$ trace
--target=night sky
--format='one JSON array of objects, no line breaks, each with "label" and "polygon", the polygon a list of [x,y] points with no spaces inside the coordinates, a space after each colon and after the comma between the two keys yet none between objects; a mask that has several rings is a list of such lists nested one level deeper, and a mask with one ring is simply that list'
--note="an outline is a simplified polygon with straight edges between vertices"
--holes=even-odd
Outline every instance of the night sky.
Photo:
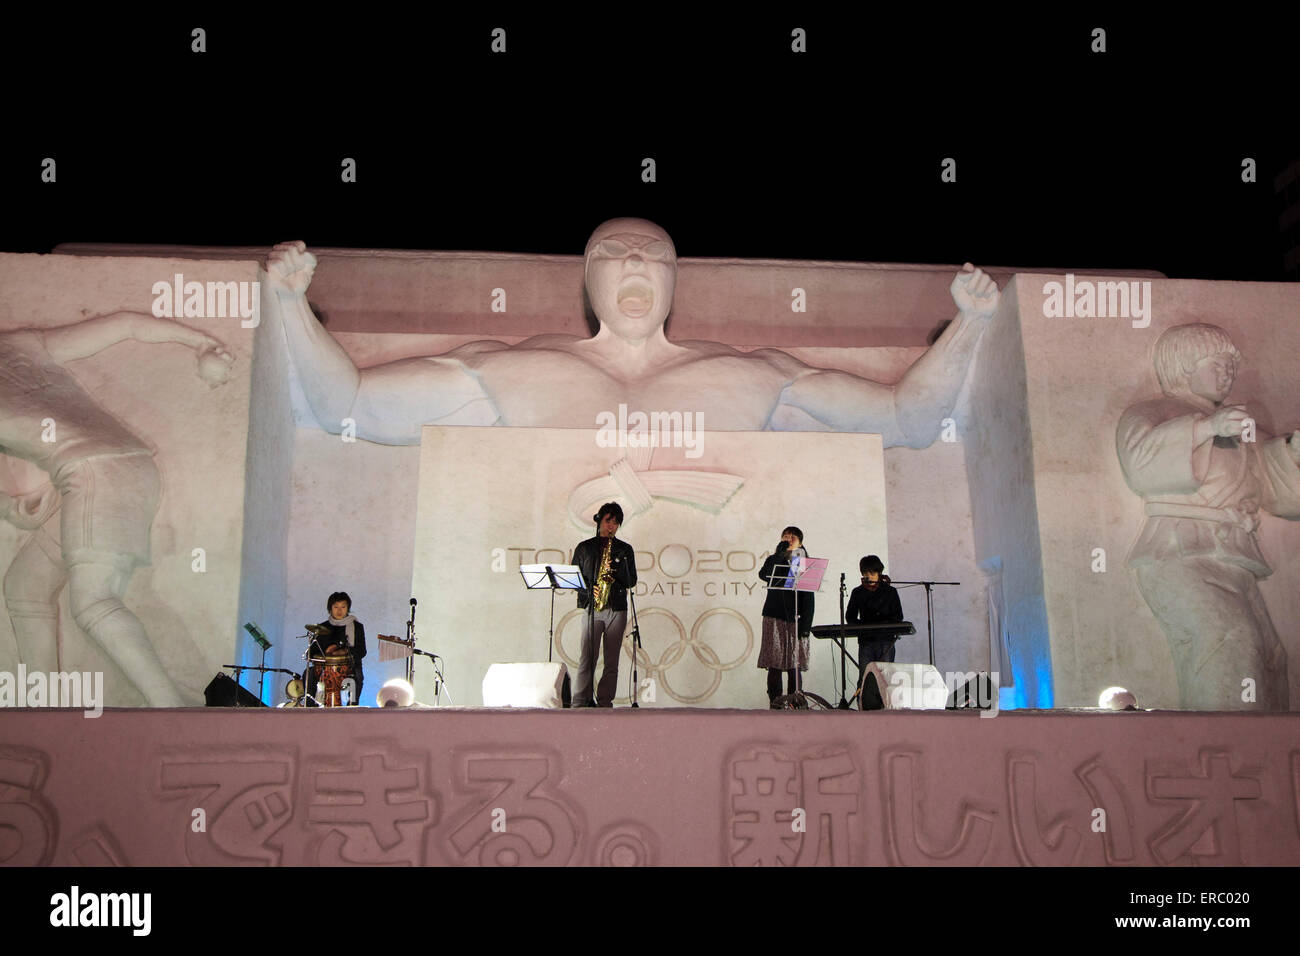
[{"label": "night sky", "polygon": [[[1159,24],[1119,14],[1038,15],[1031,27],[980,16],[806,17],[794,6],[788,16],[712,18],[665,13],[652,27],[613,15],[587,21],[441,14],[381,22],[324,16],[305,27],[288,14],[209,18],[175,14],[129,26],[45,14],[44,25],[6,37],[9,145],[4,154],[5,209],[0,250],[44,253],[62,241],[261,245],[298,237],[313,245],[580,254],[593,226],[616,215],[644,215],[669,229],[681,255],[986,264],[1030,268],[1147,268],[1180,277],[1283,281],[1274,175],[1300,156],[1292,30],[1276,22]],[[190,29],[206,26],[208,53],[191,53]],[[807,54],[789,51],[794,26],[807,30]],[[489,51],[493,26],[506,28],[506,54]],[[357,160],[357,183],[340,182],[342,158]],[[1089,51],[1095,26],[1106,28],[1107,53]],[[57,183],[39,181],[44,157],[57,161]],[[956,159],[956,183],[941,182],[941,162]],[[1245,157],[1257,160],[1256,183],[1241,182]],[[656,183],[640,179],[645,156],[656,161]]]}]

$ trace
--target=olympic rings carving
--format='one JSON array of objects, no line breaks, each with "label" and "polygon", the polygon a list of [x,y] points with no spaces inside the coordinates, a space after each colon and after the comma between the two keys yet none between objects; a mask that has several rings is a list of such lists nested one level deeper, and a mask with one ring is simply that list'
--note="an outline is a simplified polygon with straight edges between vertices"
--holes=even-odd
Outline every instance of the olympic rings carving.
[{"label": "olympic rings carving", "polygon": [[699,703],[709,698],[721,686],[722,676],[722,669],[717,667],[718,658],[708,646],[703,646],[714,658],[712,665],[705,663],[713,672],[713,676],[707,689],[700,695],[686,695],[676,692],[668,681],[667,670],[683,656],[687,646],[692,646],[699,657],[699,647],[691,644],[693,638],[687,638],[685,629],[679,618],[671,612],[660,608],[651,608],[639,613],[642,618],[656,613],[668,616],[678,630],[679,638],[677,642],[666,649],[658,665],[650,667],[648,676],[656,679],[658,683],[671,698],[684,703]]},{"label": "olympic rings carving", "polygon": [[[708,618],[717,614],[727,614],[739,621],[746,634],[746,643],[744,651],[732,661],[726,664],[718,664],[721,670],[728,670],[733,669],[748,659],[754,645],[754,632],[749,622],[744,616],[734,609],[725,607],[715,607],[707,610],[697,618],[691,632],[690,642],[695,649],[699,646],[698,635],[701,624]],[[706,663],[701,657],[701,663]],[[697,649],[696,656],[700,657]]]},{"label": "olympic rings carving", "polygon": [[[655,607],[641,610],[639,616],[643,618],[657,615],[666,616],[678,632],[678,639],[664,650],[658,662],[652,662],[644,646],[636,652],[635,662],[638,670],[657,682],[672,699],[688,704],[701,703],[713,695],[721,685],[723,672],[736,668],[749,659],[755,644],[754,630],[748,620],[735,609],[722,607],[709,608],[697,617],[688,635],[680,617],[666,609]],[[722,662],[713,647],[700,637],[701,627],[707,619],[719,614],[727,615],[740,622],[745,634],[745,649],[731,661]],[[696,660],[714,674],[709,685],[701,694],[692,695],[674,690],[666,673],[682,659],[689,646]],[[570,668],[578,668],[579,662],[565,648],[563,637],[567,624],[587,611],[575,608],[564,615],[556,625],[556,652]],[[630,632],[624,636],[623,652],[630,660],[634,659]],[[615,698],[618,703],[629,703],[629,697]]]}]

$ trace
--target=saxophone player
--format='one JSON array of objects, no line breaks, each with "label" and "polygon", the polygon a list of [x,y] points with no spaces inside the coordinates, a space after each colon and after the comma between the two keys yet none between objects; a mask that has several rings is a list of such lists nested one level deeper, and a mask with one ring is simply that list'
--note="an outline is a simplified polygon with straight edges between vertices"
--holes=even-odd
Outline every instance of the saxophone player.
[{"label": "saxophone player", "polygon": [[[637,580],[633,547],[616,537],[623,520],[623,511],[616,502],[607,502],[593,518],[598,534],[577,544],[571,562],[580,568],[589,588],[577,593],[578,608],[584,609],[580,662],[573,690],[572,707],[612,707],[616,689],[622,641],[627,622],[627,589],[634,586]],[[592,689],[596,660],[603,646],[604,665],[593,703]]]}]

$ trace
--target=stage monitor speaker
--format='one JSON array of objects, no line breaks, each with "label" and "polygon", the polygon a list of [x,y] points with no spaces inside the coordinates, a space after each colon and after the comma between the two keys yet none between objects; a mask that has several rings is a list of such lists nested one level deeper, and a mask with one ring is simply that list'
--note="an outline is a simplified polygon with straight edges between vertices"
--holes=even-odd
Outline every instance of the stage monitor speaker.
[{"label": "stage monitor speaker", "polygon": [[860,708],[864,710],[899,710],[903,709],[944,710],[949,696],[942,676],[934,666],[927,664],[871,662],[866,666]]},{"label": "stage monitor speaker", "polygon": [[972,672],[970,679],[954,689],[947,702],[946,709],[993,709],[998,704],[998,689],[989,672]]},{"label": "stage monitor speaker", "polygon": [[204,690],[205,706],[212,707],[265,707],[266,705],[249,691],[223,672],[219,672]]},{"label": "stage monitor speaker", "polygon": [[562,663],[494,663],[489,668],[482,685],[483,706],[558,709],[569,706],[570,699],[569,678],[566,665]]}]

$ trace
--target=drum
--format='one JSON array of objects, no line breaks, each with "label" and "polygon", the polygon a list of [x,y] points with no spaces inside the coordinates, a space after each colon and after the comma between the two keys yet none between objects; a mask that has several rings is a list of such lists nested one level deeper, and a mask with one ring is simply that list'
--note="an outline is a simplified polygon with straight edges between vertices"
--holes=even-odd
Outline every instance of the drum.
[{"label": "drum", "polygon": [[309,661],[314,666],[321,690],[317,693],[319,702],[324,707],[342,707],[341,691],[344,680],[352,675],[353,657],[349,650],[338,653],[311,657]]},{"label": "drum", "polygon": [[305,705],[306,682],[301,678],[296,676],[286,683],[285,692],[286,701],[279,706],[299,707]]}]

